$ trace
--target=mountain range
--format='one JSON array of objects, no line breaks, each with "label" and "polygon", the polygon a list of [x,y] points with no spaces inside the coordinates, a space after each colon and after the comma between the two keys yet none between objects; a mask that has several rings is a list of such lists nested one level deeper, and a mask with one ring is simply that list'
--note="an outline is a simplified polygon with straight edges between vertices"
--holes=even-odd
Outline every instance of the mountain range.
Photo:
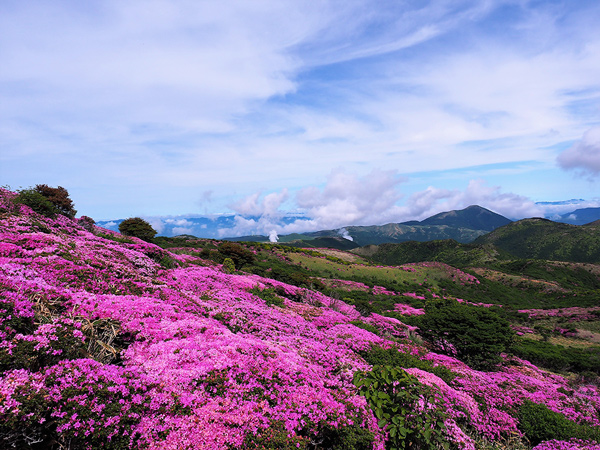
[{"label": "mountain range", "polygon": [[[479,206],[473,205],[463,209],[439,213],[422,221],[411,221],[381,225],[365,226],[349,226],[336,230],[326,230],[290,235],[279,236],[279,242],[302,247],[321,247],[324,243],[331,247],[342,249],[347,249],[370,245],[411,241],[425,241],[451,239],[463,243],[471,242],[477,238],[501,226],[511,223],[510,219]],[[269,238],[262,236],[243,236],[226,239],[238,241],[268,242]]]},{"label": "mountain range", "polygon": [[[294,246],[311,247],[334,247],[340,249],[349,249],[371,244],[380,244],[388,242],[425,241],[440,239],[452,239],[462,243],[467,243],[499,227],[511,223],[510,219],[473,204],[462,210],[442,212],[421,221],[414,220],[398,223],[368,226],[349,226],[339,229],[323,230],[279,236],[279,242]],[[221,214],[208,216],[190,215],[147,218],[159,235],[169,237],[184,235],[190,235],[203,238],[220,239],[225,235],[235,236],[234,232],[239,217],[232,214]],[[582,225],[600,219],[600,208],[581,208],[561,215],[550,217],[553,221],[577,225]],[[300,222],[310,218],[300,213],[292,213],[278,218],[278,224],[282,226]],[[245,236],[225,238],[226,240],[260,242],[269,242],[269,237],[262,235],[247,235]],[[97,225],[116,231],[122,219],[97,221]],[[243,216],[244,222],[260,224],[261,216]]]}]

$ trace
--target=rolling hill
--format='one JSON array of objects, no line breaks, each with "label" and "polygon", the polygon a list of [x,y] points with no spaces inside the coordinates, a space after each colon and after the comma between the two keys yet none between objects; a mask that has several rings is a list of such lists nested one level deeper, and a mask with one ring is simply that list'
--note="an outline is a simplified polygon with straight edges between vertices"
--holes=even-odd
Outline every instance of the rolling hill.
[{"label": "rolling hill", "polygon": [[579,226],[555,222],[545,219],[533,218],[513,222],[476,239],[473,243],[484,245],[492,245],[499,249],[507,252],[518,258],[594,263],[600,262],[600,226],[597,221],[587,225]]}]

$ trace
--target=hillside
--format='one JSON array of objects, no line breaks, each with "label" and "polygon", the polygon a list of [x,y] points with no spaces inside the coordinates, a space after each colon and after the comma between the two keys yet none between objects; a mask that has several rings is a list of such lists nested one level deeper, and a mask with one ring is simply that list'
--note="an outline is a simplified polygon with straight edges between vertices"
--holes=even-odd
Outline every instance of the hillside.
[{"label": "hillside", "polygon": [[510,258],[509,254],[499,251],[495,247],[488,245],[462,244],[453,240],[436,240],[425,242],[410,241],[398,244],[384,244],[377,246],[370,246],[354,249],[353,253],[367,257],[376,262],[388,265],[393,265],[429,261],[438,261],[459,267],[488,264],[498,260]]},{"label": "hillside", "polygon": [[[161,239],[169,249],[103,229],[85,220],[50,214],[45,216],[16,201],[17,195],[2,189],[0,198],[0,448],[35,449],[190,449],[379,450],[400,448],[400,444],[416,448],[547,450],[563,448],[598,450],[600,416],[600,391],[587,373],[600,373],[594,346],[563,352],[550,342],[538,343],[533,339],[518,340],[512,351],[535,358],[541,348],[554,359],[543,364],[574,371],[578,375],[552,373],[500,351],[513,335],[502,309],[460,303],[444,290],[451,286],[476,289],[483,283],[478,277],[441,263],[422,263],[396,267],[372,266],[346,252],[295,249],[278,245],[243,246],[235,243],[192,239]],[[461,325],[476,347],[472,349],[456,340],[451,348],[435,341],[436,317],[448,313],[453,317],[440,325]],[[522,331],[531,328],[543,310],[532,310],[518,314]],[[578,326],[594,316],[594,309],[577,309]],[[230,271],[217,262],[231,258],[239,270]],[[561,326],[561,310],[543,321]],[[419,321],[422,337],[411,322]],[[491,336],[501,339],[488,348]],[[578,437],[587,441],[566,441]]]},{"label": "hillside", "polygon": [[586,226],[578,226],[554,222],[546,219],[535,218],[521,220],[504,226],[476,239],[473,243],[484,245],[493,245],[499,249],[507,252],[518,258],[527,258],[590,263],[600,263],[600,228],[593,224]]}]

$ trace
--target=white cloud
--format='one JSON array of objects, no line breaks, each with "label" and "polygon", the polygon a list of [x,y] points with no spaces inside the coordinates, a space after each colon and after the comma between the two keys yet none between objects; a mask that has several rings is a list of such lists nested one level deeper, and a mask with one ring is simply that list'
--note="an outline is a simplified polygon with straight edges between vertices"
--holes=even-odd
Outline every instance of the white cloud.
[{"label": "white cloud", "polygon": [[156,231],[158,235],[162,234],[163,233],[165,229],[165,225],[160,217],[147,217],[143,219],[146,220]]},{"label": "white cloud", "polygon": [[185,234],[192,235],[194,231],[194,229],[193,228],[181,227],[174,227],[172,230],[172,234],[175,235],[181,235]]},{"label": "white cloud", "polygon": [[[511,219],[544,216],[545,209],[524,196],[502,191],[499,186],[488,186],[484,180],[471,180],[464,190],[456,189],[452,190],[430,187],[409,196],[403,204],[399,204],[402,197],[399,187],[403,180],[393,171],[373,171],[362,177],[337,170],[331,174],[323,187],[310,186],[299,191],[296,197],[297,205],[306,212],[306,219],[298,219],[291,223],[283,223],[280,216],[269,214],[260,215],[257,219],[251,219],[240,216],[235,216],[235,227],[220,230],[221,236],[233,236],[259,234],[268,235],[274,231],[279,235],[338,228],[353,225],[375,225],[412,220],[421,220],[443,211],[463,209],[471,205],[479,205]],[[252,205],[247,210],[255,213],[259,211],[269,211],[261,204],[257,204],[258,194],[242,202]],[[348,239],[352,239],[344,228],[340,228],[337,233]]]},{"label": "white cloud", "polygon": [[400,221],[413,220],[421,220],[443,211],[460,210],[472,205],[478,205],[511,219],[518,219],[526,217],[543,216],[543,210],[530,199],[517,194],[502,192],[500,186],[489,187],[484,180],[471,180],[464,190],[455,189],[451,190],[430,187],[425,190],[414,193],[407,200],[405,205],[401,208]]},{"label": "white cloud", "polygon": [[284,188],[281,192],[268,194],[261,199],[261,193],[255,193],[231,205],[230,208],[239,214],[246,216],[257,216],[276,217],[280,215],[279,207],[288,199],[288,190]]},{"label": "white cloud", "polygon": [[184,218],[176,219],[170,218],[164,219],[164,221],[167,224],[176,226],[181,227],[188,227],[193,226],[193,223]]},{"label": "white cloud", "polygon": [[559,166],[566,170],[574,170],[579,171],[592,177],[597,177],[600,173],[600,127],[595,127],[585,132],[584,136],[572,146],[560,154],[557,159]]},{"label": "white cloud", "polygon": [[306,211],[307,215],[317,222],[324,228],[338,228],[345,225],[356,224],[378,223],[384,221],[393,216],[396,209],[395,203],[400,199],[401,195],[397,188],[404,179],[397,175],[397,171],[387,171],[375,170],[362,177],[339,170],[330,174],[326,184],[322,189],[313,186],[305,188],[299,191],[296,198],[298,206]]}]

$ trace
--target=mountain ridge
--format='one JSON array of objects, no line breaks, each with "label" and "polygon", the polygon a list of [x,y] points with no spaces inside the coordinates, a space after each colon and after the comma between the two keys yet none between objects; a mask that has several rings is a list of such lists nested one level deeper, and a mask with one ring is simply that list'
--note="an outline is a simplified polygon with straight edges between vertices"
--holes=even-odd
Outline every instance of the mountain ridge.
[{"label": "mountain ridge", "polygon": [[[285,235],[279,236],[279,243],[294,243],[299,246],[305,245],[311,247],[311,241],[318,238],[326,238],[342,237],[355,243],[355,248],[373,244],[393,243],[409,241],[426,241],[446,239],[452,239],[462,243],[468,243],[496,228],[511,222],[511,220],[478,205],[471,205],[465,209],[442,212],[421,221],[410,221],[398,223],[389,223],[382,225],[358,226],[346,226],[339,229],[310,232],[295,234],[292,239]],[[227,238],[224,240],[268,242],[268,237],[252,236],[235,237]]]}]

